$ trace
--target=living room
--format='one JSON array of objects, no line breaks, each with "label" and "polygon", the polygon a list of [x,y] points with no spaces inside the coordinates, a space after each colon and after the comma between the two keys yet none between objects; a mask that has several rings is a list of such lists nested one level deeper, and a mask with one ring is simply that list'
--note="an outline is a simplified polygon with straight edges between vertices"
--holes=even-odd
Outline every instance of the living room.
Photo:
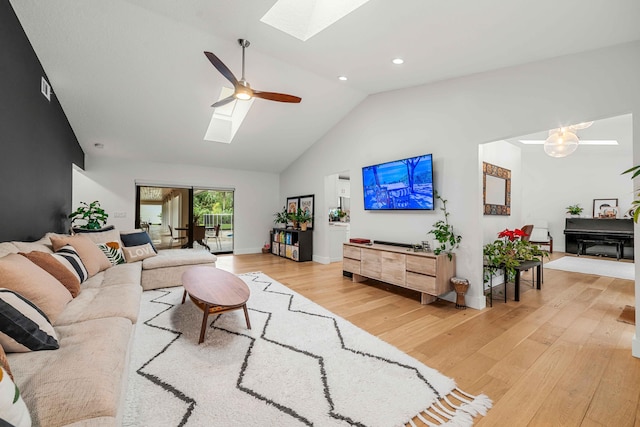
[{"label": "living room", "polygon": [[[426,213],[368,213],[356,202],[363,199],[360,173],[362,166],[428,153],[434,154],[434,185],[448,201],[451,222],[463,239],[457,254],[457,275],[468,278],[471,283],[467,296],[468,306],[478,309],[486,307],[482,286],[482,247],[489,235],[498,230],[488,230],[482,212],[482,145],[543,131],[565,124],[605,120],[622,116],[626,126],[640,128],[640,88],[637,83],[640,70],[640,42],[636,40],[607,47],[594,45],[590,50],[416,86],[351,98],[348,111],[340,119],[327,112],[334,124],[293,162],[278,172],[149,160],[143,152],[137,159],[122,158],[109,151],[109,141],[104,141],[104,152],[93,146],[100,141],[78,139],[82,153],[69,154],[54,168],[57,185],[45,174],[17,172],[27,170],[51,171],[50,154],[40,144],[49,128],[25,141],[12,134],[3,134],[3,140],[17,140],[28,146],[29,156],[2,156],[2,170],[16,172],[3,179],[3,193],[13,209],[11,213],[3,213],[4,224],[17,224],[37,211],[33,232],[18,228],[22,236],[10,235],[16,230],[4,230],[3,240],[38,239],[47,231],[64,232],[64,216],[81,201],[99,200],[109,212],[125,213],[117,217],[110,215],[109,222],[121,230],[134,228],[135,184],[204,186],[214,185],[235,190],[235,255],[259,253],[273,224],[273,214],[281,209],[287,196],[314,193],[317,213],[330,203],[324,199],[324,176],[349,170],[351,178],[351,236],[409,243],[425,240],[431,225],[441,217],[438,210]],[[613,176],[640,162],[640,137],[633,134],[633,156],[591,159],[589,151],[580,146],[572,158],[552,159],[556,164],[572,162],[572,170],[557,176],[560,181],[533,181],[538,175],[525,157],[534,155],[527,149],[521,150],[522,178],[519,212],[508,219],[505,227],[523,226],[529,218],[544,217],[556,226],[564,220],[564,211],[538,211],[542,196],[530,197],[531,187],[556,194],[566,186],[562,183],[580,181],[573,175],[578,161],[590,162],[589,174],[600,162]],[[618,198],[624,208],[633,198],[633,186],[628,176],[611,178],[615,191],[600,190],[591,196],[586,190],[577,200],[575,192],[568,190],[562,205],[579,203],[590,213],[589,199],[604,197]],[[325,221],[318,221],[314,230],[314,261],[322,263],[329,259],[329,246]],[[46,203],[45,213],[26,195],[33,186],[35,195],[52,185],[64,203]],[[82,115],[71,114],[65,110],[73,133],[84,135]],[[54,96],[64,97],[65,87],[74,83],[52,78]],[[3,115],[17,105],[17,95],[10,105],[3,101]],[[640,357],[640,343],[634,338],[634,354]],[[562,240],[562,228],[553,230],[554,239]],[[42,40],[31,40],[37,53]],[[219,78],[209,64],[211,80]],[[45,72],[48,68],[44,52],[41,59]],[[64,143],[60,142],[52,151],[62,151]],[[3,88],[12,86],[14,82],[4,81]],[[0,43],[4,43],[12,38],[2,36]],[[81,167],[72,169],[72,161]],[[2,6],[11,9],[8,1]],[[97,115],[109,112],[93,111]],[[182,144],[176,143],[176,153]]]}]

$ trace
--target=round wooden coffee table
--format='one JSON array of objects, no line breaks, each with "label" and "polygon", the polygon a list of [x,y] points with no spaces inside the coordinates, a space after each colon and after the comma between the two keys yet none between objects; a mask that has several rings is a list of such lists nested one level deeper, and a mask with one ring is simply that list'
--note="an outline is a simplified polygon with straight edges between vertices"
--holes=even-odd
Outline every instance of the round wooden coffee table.
[{"label": "round wooden coffee table", "polygon": [[243,308],[248,329],[251,329],[246,303],[250,295],[250,291],[246,283],[233,274],[213,267],[205,266],[196,266],[185,271],[182,276],[182,282],[184,289],[182,304],[186,299],[186,295],[189,294],[190,299],[204,312],[199,340],[199,344],[203,342],[209,314],[217,314]]}]

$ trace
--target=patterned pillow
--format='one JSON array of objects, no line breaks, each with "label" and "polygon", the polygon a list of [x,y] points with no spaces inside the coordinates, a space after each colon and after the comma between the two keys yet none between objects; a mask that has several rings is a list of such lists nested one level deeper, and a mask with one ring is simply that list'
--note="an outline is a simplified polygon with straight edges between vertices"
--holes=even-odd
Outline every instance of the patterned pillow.
[{"label": "patterned pillow", "polygon": [[67,245],[62,247],[52,255],[56,259],[82,283],[88,279],[89,275],[86,268],[79,255],[71,245]]},{"label": "patterned pillow", "polygon": [[14,378],[10,369],[9,363],[7,359],[6,354],[2,346],[0,344],[0,367],[2,367],[8,374],[11,378],[13,380],[15,379]]},{"label": "patterned pillow", "polygon": [[119,243],[117,242],[109,242],[105,243],[101,243],[97,246],[102,250],[113,266],[120,264],[126,263],[124,255]]},{"label": "patterned pillow", "polygon": [[19,255],[22,255],[41,268],[46,271],[54,277],[68,289],[74,299],[79,294],[80,293],[80,281],[77,275],[66,267],[55,257],[51,254],[37,251],[33,251],[28,253],[19,252]]},{"label": "patterned pillow", "polygon": [[28,427],[32,425],[32,421],[30,415],[17,387],[5,370],[0,367],[0,425],[4,426],[6,425],[18,427]]},{"label": "patterned pillow", "polygon": [[46,315],[34,304],[19,294],[8,289],[0,288],[0,344],[6,352],[24,352],[55,349],[59,348],[56,333]]},{"label": "patterned pillow", "polygon": [[142,260],[156,255],[151,244],[148,243],[143,245],[122,248],[126,259],[128,263]]}]

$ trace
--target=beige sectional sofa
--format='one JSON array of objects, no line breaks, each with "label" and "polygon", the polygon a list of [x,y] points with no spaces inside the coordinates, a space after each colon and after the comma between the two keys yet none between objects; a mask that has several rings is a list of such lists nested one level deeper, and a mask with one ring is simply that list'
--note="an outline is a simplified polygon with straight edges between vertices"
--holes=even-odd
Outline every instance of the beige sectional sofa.
[{"label": "beige sectional sofa", "polygon": [[[194,264],[215,266],[216,256],[203,250],[185,249],[181,250],[160,250],[157,255],[140,261],[116,265],[98,273],[82,283],[80,294],[69,302],[53,323],[59,344],[59,349],[7,354],[7,359],[16,383],[29,410],[34,426],[116,426],[121,424],[127,385],[128,364],[134,330],[138,317],[141,294],[143,290],[180,285],[181,273]],[[0,257],[13,253],[35,251],[53,253],[48,236],[37,242],[0,242]]]}]

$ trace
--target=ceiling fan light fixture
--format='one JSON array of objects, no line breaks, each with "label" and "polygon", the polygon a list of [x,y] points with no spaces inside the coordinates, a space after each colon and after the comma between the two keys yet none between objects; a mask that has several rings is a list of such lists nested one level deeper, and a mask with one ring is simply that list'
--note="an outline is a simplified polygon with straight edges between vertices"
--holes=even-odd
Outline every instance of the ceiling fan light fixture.
[{"label": "ceiling fan light fixture", "polygon": [[559,130],[548,137],[544,144],[544,150],[547,155],[558,158],[566,157],[576,151],[579,143],[579,139],[574,133],[567,131]]}]

